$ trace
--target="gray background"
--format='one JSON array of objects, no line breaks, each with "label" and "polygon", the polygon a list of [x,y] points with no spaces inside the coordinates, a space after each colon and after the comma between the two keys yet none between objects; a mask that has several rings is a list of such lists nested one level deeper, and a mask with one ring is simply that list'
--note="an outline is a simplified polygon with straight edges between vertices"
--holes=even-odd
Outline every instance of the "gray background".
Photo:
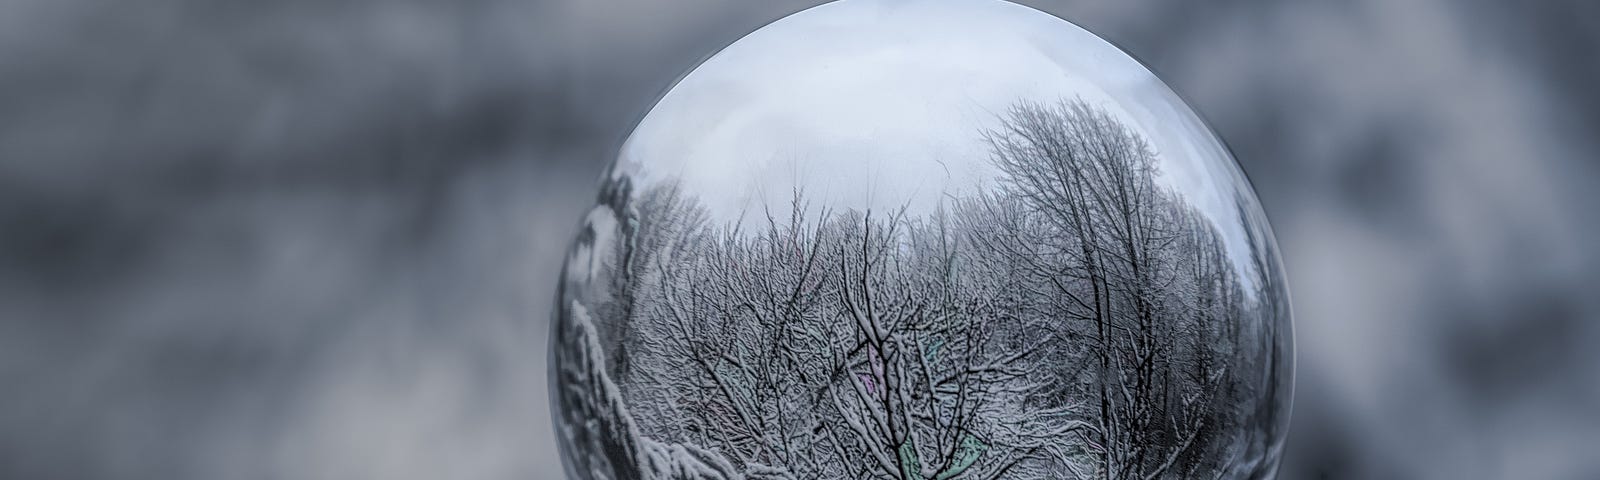
[{"label": "gray background", "polygon": [[[478,1],[0,0],[0,435],[0,479],[558,478],[544,386],[544,332],[558,261],[605,161],[650,102],[705,54],[809,2],[704,0]],[[1585,1],[1031,2],[1100,34],[1144,60],[1213,122],[1251,176],[1279,235],[1297,312],[1298,386],[1286,478],[1600,478],[1600,253],[1595,252],[1600,150],[1600,5]]]}]

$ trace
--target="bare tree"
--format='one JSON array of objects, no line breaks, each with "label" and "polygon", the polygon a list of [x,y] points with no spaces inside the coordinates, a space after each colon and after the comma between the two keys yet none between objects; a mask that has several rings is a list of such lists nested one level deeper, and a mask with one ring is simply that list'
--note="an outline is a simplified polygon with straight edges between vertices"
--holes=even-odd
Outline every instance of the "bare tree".
[{"label": "bare tree", "polygon": [[598,259],[606,287],[566,293],[557,354],[563,433],[573,467],[596,478],[872,478],[899,480],[1030,478],[1152,479],[1205,476],[1228,471],[1234,443],[1252,441],[1236,427],[1255,414],[1258,379],[1242,373],[1273,361],[1269,349],[1244,344],[1262,307],[1252,304],[1217,227],[1177,193],[1158,187],[1156,153],[1141,135],[1105,112],[1081,102],[1016,105],[996,130],[983,132],[1001,176],[998,190],[952,201],[925,215],[815,209],[796,191],[783,221],[770,213],[756,225],[712,223],[694,197],[669,181],[606,202],[619,214],[614,230],[614,249]]},{"label": "bare tree", "polygon": [[[1165,476],[1190,451],[1204,428],[1218,370],[1210,345],[1180,345],[1179,338],[1203,338],[1218,318],[1201,312],[1216,305],[1218,291],[1206,282],[1231,280],[1231,272],[1216,269],[1221,253],[1195,237],[1211,230],[1195,212],[1175,207],[1183,201],[1156,185],[1156,154],[1144,138],[1109,114],[1078,100],[1051,105],[1021,102],[1008,113],[1001,128],[986,133],[995,164],[1005,173],[1001,195],[1017,198],[1028,213],[1040,216],[1054,234],[1038,235],[1052,252],[1071,252],[1053,275],[1046,269],[1036,269],[1076,313],[1072,318],[1087,319],[1093,324],[1094,392],[1098,406],[1092,438],[1085,439],[1097,458],[1100,478],[1155,478]],[[1201,277],[1183,289],[1179,273],[1184,271]],[[1189,258],[1182,255],[1184,237],[1194,240]],[[1175,374],[1189,370],[1187,379]]]}]

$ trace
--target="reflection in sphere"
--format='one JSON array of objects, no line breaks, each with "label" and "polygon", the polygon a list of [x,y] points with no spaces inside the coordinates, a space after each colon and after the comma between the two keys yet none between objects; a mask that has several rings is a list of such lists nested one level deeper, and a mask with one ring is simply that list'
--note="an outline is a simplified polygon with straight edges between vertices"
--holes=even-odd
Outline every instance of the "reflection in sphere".
[{"label": "reflection in sphere", "polygon": [[1287,295],[1270,231],[1250,187],[1219,140],[1171,90],[1123,52],[1076,26],[1025,7],[989,0],[847,0],[794,14],[738,40],[685,76],[639,123],[605,177],[566,261],[552,339],[551,387],[567,476],[584,479],[750,478],[1037,479],[1260,478],[1276,469],[1287,421],[1292,365]]}]

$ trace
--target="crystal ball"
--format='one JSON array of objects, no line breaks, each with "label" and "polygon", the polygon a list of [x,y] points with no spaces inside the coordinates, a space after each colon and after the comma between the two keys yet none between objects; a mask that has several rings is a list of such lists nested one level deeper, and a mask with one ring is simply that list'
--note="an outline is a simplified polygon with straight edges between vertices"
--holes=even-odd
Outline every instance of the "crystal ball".
[{"label": "crystal ball", "polygon": [[555,429],[568,479],[1045,479],[1260,478],[1273,476],[1282,450],[1292,387],[1292,335],[1287,291],[1273,236],[1255,194],[1225,146],[1194,111],[1148,69],[1113,45],[1069,22],[1023,6],[992,0],[846,0],[795,13],[733,42],[681,78],[638,123],[599,182],[597,202],[584,216],[563,268],[552,327],[550,381]]}]

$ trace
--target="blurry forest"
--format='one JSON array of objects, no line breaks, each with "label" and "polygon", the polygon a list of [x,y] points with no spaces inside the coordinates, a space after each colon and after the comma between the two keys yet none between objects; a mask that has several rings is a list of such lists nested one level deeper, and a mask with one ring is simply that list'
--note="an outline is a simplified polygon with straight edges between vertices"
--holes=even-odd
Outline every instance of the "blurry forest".
[{"label": "blurry forest", "polygon": [[[715,220],[673,181],[636,188],[625,175],[614,180],[618,229],[592,285],[570,284],[561,330],[570,344],[559,351],[561,430],[576,442],[566,453],[576,467],[598,478],[679,478],[664,472],[696,471],[694,478],[740,478],[739,472],[806,478],[967,479],[1016,478],[1083,479],[1236,478],[1271,472],[1281,445],[1287,355],[1275,341],[1284,296],[1270,266],[1257,262],[1248,272],[1236,271],[1211,220],[1154,180],[1159,161],[1145,139],[1095,106],[1076,102],[1017,104],[999,130],[983,132],[1003,179],[994,191],[952,201],[929,215],[830,209],[796,191],[784,221],[767,211],[764,225]],[[1250,245],[1255,261],[1267,262],[1267,245]],[[584,431],[595,421],[629,424]]]}]

